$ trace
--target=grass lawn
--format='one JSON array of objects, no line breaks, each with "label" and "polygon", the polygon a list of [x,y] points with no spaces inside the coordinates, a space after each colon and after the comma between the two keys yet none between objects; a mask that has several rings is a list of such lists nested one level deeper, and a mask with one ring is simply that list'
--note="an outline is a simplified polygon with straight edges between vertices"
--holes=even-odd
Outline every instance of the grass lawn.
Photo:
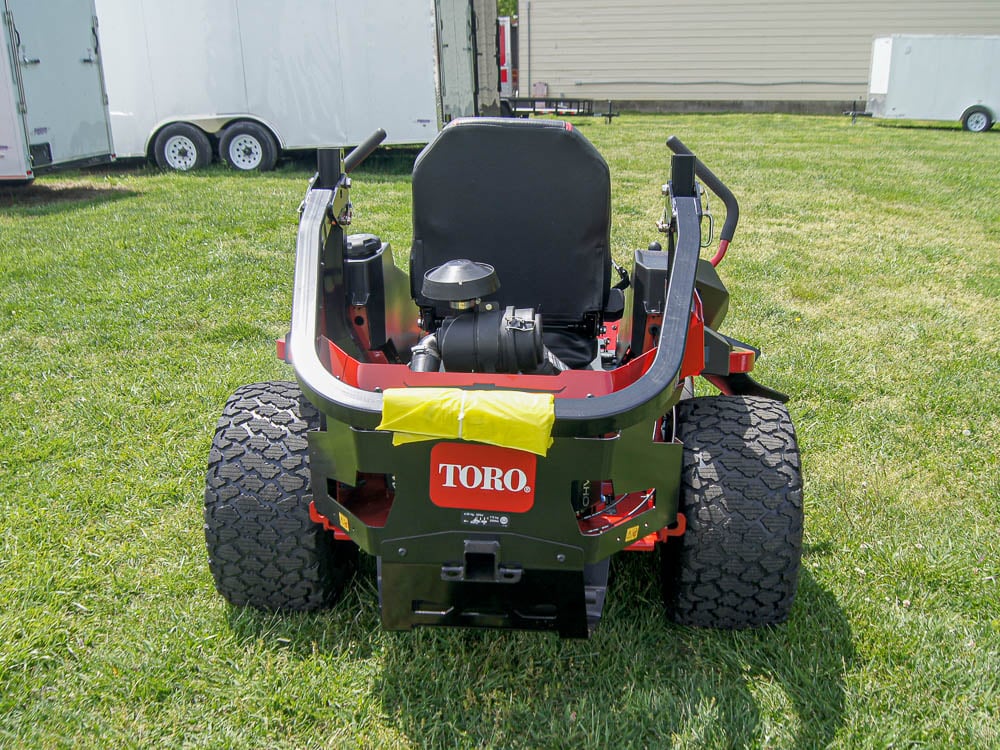
[{"label": "grass lawn", "polygon": [[[789,393],[802,450],[806,485],[805,549],[799,596],[787,626],[754,632],[707,632],[673,626],[663,618],[653,555],[617,558],[604,621],[590,641],[562,641],[545,634],[450,630],[382,632],[370,559],[342,601],[326,614],[279,616],[232,609],[213,591],[201,529],[204,469],[214,426],[226,398],[240,384],[292,375],[273,355],[273,339],[288,329],[298,205],[312,170],[300,161],[265,175],[235,175],[220,167],[185,176],[128,166],[39,178],[31,188],[0,189],[0,742],[5,747],[761,747],[999,747],[1000,729],[1000,130],[977,136],[951,128],[894,127],[839,118],[760,116],[636,116],[576,122],[611,164],[614,252],[621,263],[653,239],[668,165],[665,137],[675,132],[723,178],[742,201],[742,223],[721,272],[734,295],[725,332],[763,348],[757,379]],[[355,231],[376,231],[405,259],[410,230],[409,169],[413,155],[378,156],[355,174]]]}]

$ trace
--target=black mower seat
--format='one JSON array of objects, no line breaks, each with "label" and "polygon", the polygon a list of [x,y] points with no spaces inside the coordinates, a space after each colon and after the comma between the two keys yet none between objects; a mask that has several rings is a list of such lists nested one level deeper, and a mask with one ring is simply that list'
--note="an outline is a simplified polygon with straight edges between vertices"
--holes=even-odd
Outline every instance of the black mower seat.
[{"label": "black mower seat", "polygon": [[[502,286],[492,297],[502,306],[533,307],[542,314],[546,345],[570,367],[585,367],[596,355],[595,329],[608,302],[611,277],[610,232],[610,174],[603,157],[581,133],[566,122],[496,118],[466,118],[453,121],[419,154],[413,169],[413,241],[410,257],[411,295],[423,308],[436,305],[419,294],[424,272],[453,259],[464,258],[494,265]],[[438,303],[439,315],[448,314]]]}]

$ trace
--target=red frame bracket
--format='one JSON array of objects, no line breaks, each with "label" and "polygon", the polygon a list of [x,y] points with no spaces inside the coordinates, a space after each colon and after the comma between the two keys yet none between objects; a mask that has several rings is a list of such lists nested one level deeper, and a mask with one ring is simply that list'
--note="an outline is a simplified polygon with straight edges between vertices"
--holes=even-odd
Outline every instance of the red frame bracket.
[{"label": "red frame bracket", "polygon": [[312,521],[322,526],[324,530],[333,532],[336,540],[341,541],[351,541],[350,536],[343,530],[331,522],[329,518],[318,511],[313,500],[309,505],[309,516]]},{"label": "red frame bracket", "polygon": [[625,551],[642,552],[653,552],[657,543],[664,543],[671,537],[680,537],[686,532],[686,518],[683,513],[678,512],[677,517],[676,524],[670,527],[666,527],[650,534],[624,548]]}]

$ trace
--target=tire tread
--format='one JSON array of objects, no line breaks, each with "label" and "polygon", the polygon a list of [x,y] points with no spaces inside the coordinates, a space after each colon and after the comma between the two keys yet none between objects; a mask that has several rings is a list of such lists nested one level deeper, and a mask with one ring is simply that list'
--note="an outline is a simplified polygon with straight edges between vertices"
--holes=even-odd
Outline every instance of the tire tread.
[{"label": "tire tread", "polygon": [[351,571],[356,548],[348,542],[338,542],[308,516],[312,497],[306,432],[319,426],[319,413],[302,396],[297,383],[274,381],[241,387],[230,398],[219,421],[209,455],[204,514],[209,563],[217,589],[231,604],[269,610],[313,610],[327,607],[334,602],[343,581]]},{"label": "tire tread", "polygon": [[684,444],[680,509],[686,516],[687,531],[679,540],[670,543],[662,556],[665,603],[672,619],[681,624],[726,629],[737,629],[781,623],[787,619],[796,594],[801,552],[803,517],[800,459],[795,434],[786,408],[780,402],[754,397],[719,396],[681,401],[676,408],[677,436]]}]

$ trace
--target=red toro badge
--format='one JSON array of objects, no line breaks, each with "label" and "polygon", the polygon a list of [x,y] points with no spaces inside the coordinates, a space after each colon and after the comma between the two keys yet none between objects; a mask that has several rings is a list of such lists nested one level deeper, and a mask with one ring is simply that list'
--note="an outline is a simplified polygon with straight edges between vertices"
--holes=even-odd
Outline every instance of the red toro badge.
[{"label": "red toro badge", "polygon": [[431,450],[430,499],[437,507],[518,513],[526,512],[533,506],[536,474],[536,455],[526,452],[486,445],[451,443],[439,443]]}]

